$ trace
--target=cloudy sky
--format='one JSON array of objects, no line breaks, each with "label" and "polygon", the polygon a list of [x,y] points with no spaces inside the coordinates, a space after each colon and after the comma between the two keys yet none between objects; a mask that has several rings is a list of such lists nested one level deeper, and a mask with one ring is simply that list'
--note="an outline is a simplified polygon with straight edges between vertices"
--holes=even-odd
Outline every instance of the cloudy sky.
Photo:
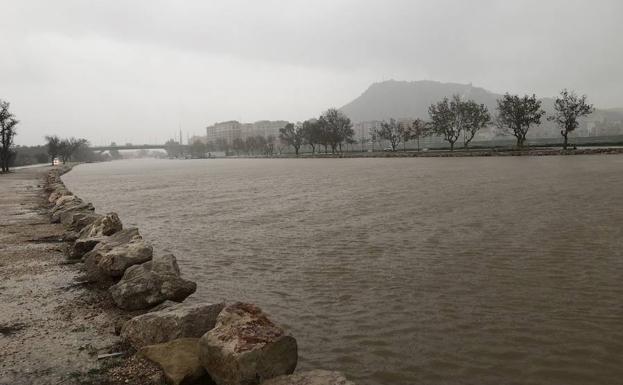
[{"label": "cloudy sky", "polygon": [[469,0],[251,0],[145,1],[85,0],[0,0],[0,99],[9,100],[20,122],[17,144],[40,144],[45,134],[84,137],[96,145],[112,141],[142,143],[163,142],[181,128],[186,134],[202,134],[206,125],[225,120],[253,121],[264,119],[303,120],[331,106],[340,107],[360,95],[371,83],[386,80],[433,80],[474,84],[496,92],[536,93],[541,96],[552,96],[565,86],[587,94],[598,107],[623,107],[623,91],[620,75],[623,64],[623,0]]}]

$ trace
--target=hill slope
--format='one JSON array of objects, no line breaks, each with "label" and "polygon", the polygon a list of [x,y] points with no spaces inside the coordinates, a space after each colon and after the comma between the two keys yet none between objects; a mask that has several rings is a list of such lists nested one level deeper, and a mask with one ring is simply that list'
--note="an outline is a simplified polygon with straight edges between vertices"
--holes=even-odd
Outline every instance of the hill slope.
[{"label": "hill slope", "polygon": [[359,97],[340,109],[354,122],[377,120],[386,120],[390,118],[408,118],[415,117],[424,118],[428,117],[428,108],[431,104],[454,94],[463,95],[486,105],[491,109],[495,108],[497,100],[500,96],[484,89],[463,84],[451,83],[443,83],[431,81],[415,81],[411,82],[390,80],[372,85]]},{"label": "hill slope", "polygon": [[[487,106],[491,112],[495,111],[497,105],[496,100],[502,96],[479,87],[475,87],[470,84],[446,83],[431,81],[399,81],[391,80],[373,84],[359,97],[342,107],[341,109],[354,123],[377,120],[387,120],[391,118],[415,118],[428,119],[428,106],[446,97],[450,97],[454,94],[459,94]],[[591,120],[600,120],[605,119],[609,121],[623,120],[623,109],[611,109],[609,110],[598,110],[591,116]],[[553,112],[553,98],[543,98],[543,107],[548,114]]]}]

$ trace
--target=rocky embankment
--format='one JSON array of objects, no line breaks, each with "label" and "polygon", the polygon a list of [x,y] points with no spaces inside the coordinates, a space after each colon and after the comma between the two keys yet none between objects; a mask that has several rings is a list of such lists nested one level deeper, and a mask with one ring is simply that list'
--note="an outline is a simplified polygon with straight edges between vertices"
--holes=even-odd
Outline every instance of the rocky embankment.
[{"label": "rocky embankment", "polygon": [[241,302],[187,304],[183,301],[196,290],[197,284],[184,278],[181,273],[174,254],[158,255],[150,244],[144,240],[136,228],[124,228],[117,213],[96,214],[94,207],[68,191],[61,180],[61,176],[68,168],[55,168],[48,173],[45,188],[50,206],[50,218],[53,223],[61,223],[64,230],[62,236],[67,245],[67,263],[82,263],[87,281],[106,289],[105,294],[120,311],[126,313],[117,328],[124,346],[141,359],[146,359],[156,364],[163,372],[165,381],[170,384],[214,383],[218,385],[290,384],[311,385],[352,385],[341,373],[318,370],[294,373],[298,359],[297,342],[255,305]]}]

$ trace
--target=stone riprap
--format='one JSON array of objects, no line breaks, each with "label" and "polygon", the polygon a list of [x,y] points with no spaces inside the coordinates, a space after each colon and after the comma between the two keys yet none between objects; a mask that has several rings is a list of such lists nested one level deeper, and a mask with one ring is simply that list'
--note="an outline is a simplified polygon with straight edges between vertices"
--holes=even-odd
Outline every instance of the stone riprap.
[{"label": "stone riprap", "polygon": [[121,337],[138,350],[140,355],[160,365],[169,384],[189,384],[199,381],[221,385],[253,385],[263,383],[270,385],[354,385],[339,373],[318,370],[293,374],[298,360],[297,341],[276,325],[255,305],[238,302],[226,307],[224,303],[210,304],[188,304],[180,303],[196,291],[196,283],[182,279],[175,255],[153,256],[153,249],[141,236],[137,229],[124,229],[117,214],[111,213],[104,215],[96,214],[92,204],[83,201],[65,188],[60,176],[71,168],[58,167],[48,173],[45,189],[48,195],[52,223],[61,222],[66,230],[63,239],[70,244],[68,254],[70,259],[84,262],[89,277],[99,280],[114,282],[108,291],[117,307],[131,311],[156,308],[152,311],[132,318],[121,327]]},{"label": "stone riprap", "polygon": [[174,385],[181,385],[203,383],[201,384],[211,383],[208,375],[199,360],[198,338],[183,338],[164,343],[147,346],[140,349],[138,354],[150,360],[155,363],[163,370],[167,383]]},{"label": "stone riprap", "polygon": [[284,332],[282,328],[277,326],[255,305],[238,302],[223,309],[218,317],[216,326],[201,337],[199,344],[199,352],[201,363],[215,382],[219,385],[255,385],[274,377],[293,373],[296,367],[298,359],[297,343],[295,339]]},{"label": "stone riprap", "polygon": [[93,214],[93,217],[87,217],[87,213],[79,213],[73,215],[79,218],[76,220],[84,222],[90,221],[90,223],[86,224],[80,228],[76,228],[79,232],[73,231],[69,231],[73,245],[69,249],[68,258],[72,260],[80,259],[88,252],[92,250],[98,243],[119,232],[123,229],[122,223],[116,213],[109,213],[105,215]]},{"label": "stone riprap", "polygon": [[61,215],[61,223],[68,232],[74,232],[78,233],[91,224],[103,216],[90,211],[74,212],[69,212]]},{"label": "stone riprap", "polygon": [[149,312],[132,318],[123,325],[121,332],[122,339],[138,349],[144,346],[162,343],[181,338],[198,338],[215,327],[218,315],[225,306],[225,303],[209,304],[204,303],[192,304],[177,303],[161,310]]},{"label": "stone riprap", "polygon": [[125,272],[121,280],[110,288],[110,292],[115,303],[119,308],[130,310],[146,309],[162,303],[167,300],[181,302],[187,297],[196,291],[196,283],[183,279],[180,274],[176,259],[172,254],[155,257],[151,261],[129,267]]},{"label": "stone riprap", "polygon": [[61,217],[66,214],[71,212],[75,212],[88,211],[92,212],[95,210],[93,205],[90,203],[86,203],[78,199],[74,199],[56,207],[52,210],[51,223],[61,223]]},{"label": "stone riprap", "polygon": [[81,247],[87,248],[89,242],[95,243],[91,250],[84,255],[83,259],[87,270],[87,274],[90,279],[102,281],[108,281],[122,276],[129,267],[143,263],[152,260],[153,248],[144,240],[136,228],[122,230],[109,237],[103,236],[99,236],[82,239],[80,238],[74,243],[74,249],[78,248],[78,245],[86,245]]},{"label": "stone riprap", "polygon": [[107,236],[110,236],[122,230],[123,228],[122,222],[117,214],[113,212],[104,215],[100,215],[92,222],[87,226],[83,227],[80,232],[80,237],[83,238]]}]

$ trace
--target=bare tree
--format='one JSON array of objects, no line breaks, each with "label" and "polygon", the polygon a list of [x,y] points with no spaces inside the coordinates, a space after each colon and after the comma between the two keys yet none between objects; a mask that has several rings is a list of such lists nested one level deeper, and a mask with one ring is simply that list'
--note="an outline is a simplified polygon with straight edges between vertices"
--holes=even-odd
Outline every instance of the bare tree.
[{"label": "bare tree", "polygon": [[525,143],[528,131],[531,125],[539,125],[545,112],[541,107],[542,103],[534,94],[531,96],[526,95],[522,97],[506,93],[502,98],[497,100],[497,108],[498,112],[495,121],[500,131],[514,135],[517,140],[517,147],[522,148]]},{"label": "bare tree", "polygon": [[471,100],[461,102],[460,106],[458,110],[462,116],[460,119],[464,122],[463,128],[464,148],[467,148],[469,144],[473,139],[479,130],[485,127],[491,123],[491,117],[487,107],[483,104],[478,104]]},{"label": "bare tree", "polygon": [[324,129],[323,133],[325,137],[324,140],[332,149],[332,153],[335,153],[338,148],[341,150],[342,144],[348,139],[354,136],[351,120],[344,114],[340,111],[334,108],[330,108],[321,115],[320,119],[323,130]]},{"label": "bare tree", "polygon": [[400,143],[402,139],[403,135],[400,123],[398,123],[395,119],[391,118],[389,122],[383,121],[380,126],[380,128],[375,129],[378,138],[389,141],[392,149],[392,151],[396,151],[397,147]]},{"label": "bare tree", "polygon": [[414,138],[414,133],[412,124],[410,122],[404,121],[406,122],[400,122],[399,125],[399,129],[403,146],[403,152],[406,152],[406,143]]},{"label": "bare tree", "polygon": [[375,150],[375,143],[376,143],[378,139],[378,135],[376,129],[372,129],[371,131],[370,129],[370,140],[372,144],[372,152],[376,151]]},{"label": "bare tree", "polygon": [[[73,156],[77,153],[82,149],[88,149],[88,141],[85,139],[77,139],[73,137],[72,138],[66,139],[61,140],[58,147],[59,154],[64,164],[65,163],[72,160]],[[84,160],[83,158],[79,160]]]},{"label": "bare tree", "polygon": [[47,142],[47,148],[49,159],[53,166],[54,162],[54,161],[58,156],[60,152],[60,144],[61,140],[58,136],[54,135],[52,136],[45,136],[45,138]]},{"label": "bare tree", "polygon": [[420,151],[420,139],[427,134],[427,126],[425,122],[420,119],[416,119],[412,122],[411,129],[412,135],[412,139],[416,139],[417,141],[417,150]]},{"label": "bare tree", "polygon": [[322,130],[319,121],[316,119],[310,119],[303,122],[302,126],[304,142],[312,147],[312,154],[316,153],[315,152],[316,145],[320,145],[321,141]]},{"label": "bare tree", "polygon": [[554,106],[555,111],[553,116],[548,117],[548,120],[553,121],[559,126],[561,130],[560,132],[564,139],[563,147],[566,151],[568,144],[568,137],[569,133],[574,131],[579,125],[578,119],[594,112],[594,107],[586,102],[587,98],[587,95],[578,96],[575,92],[565,89],[561,91],[560,96],[556,98]]},{"label": "bare tree", "polygon": [[289,123],[284,127],[279,130],[280,134],[280,138],[289,145],[293,147],[297,156],[299,155],[299,150],[303,142],[303,132],[302,125]]},{"label": "bare tree", "polygon": [[471,100],[463,101],[459,95],[454,95],[451,100],[445,98],[441,101],[429,107],[429,114],[431,118],[430,126],[433,133],[443,136],[445,140],[449,142],[451,151],[454,151],[454,145],[463,133],[464,145],[466,149],[479,130],[487,125],[491,122],[491,117],[486,106],[477,103]]},{"label": "bare tree", "polygon": [[460,120],[460,114],[458,110],[460,101],[459,95],[455,95],[451,103],[448,98],[445,98],[441,101],[434,104],[429,107],[429,113],[431,120],[431,128],[434,133],[443,137],[450,145],[450,150],[454,151],[454,145],[460,136],[463,128],[463,124]]},{"label": "bare tree", "polygon": [[11,112],[9,111],[10,103],[5,101],[0,100],[0,168],[2,172],[9,172],[9,165],[13,154],[12,149],[14,137],[16,133],[16,126],[19,122]]},{"label": "bare tree", "polygon": [[269,135],[266,139],[267,143],[266,144],[265,155],[270,157],[271,156],[274,154],[275,144],[275,138],[273,135]]}]

